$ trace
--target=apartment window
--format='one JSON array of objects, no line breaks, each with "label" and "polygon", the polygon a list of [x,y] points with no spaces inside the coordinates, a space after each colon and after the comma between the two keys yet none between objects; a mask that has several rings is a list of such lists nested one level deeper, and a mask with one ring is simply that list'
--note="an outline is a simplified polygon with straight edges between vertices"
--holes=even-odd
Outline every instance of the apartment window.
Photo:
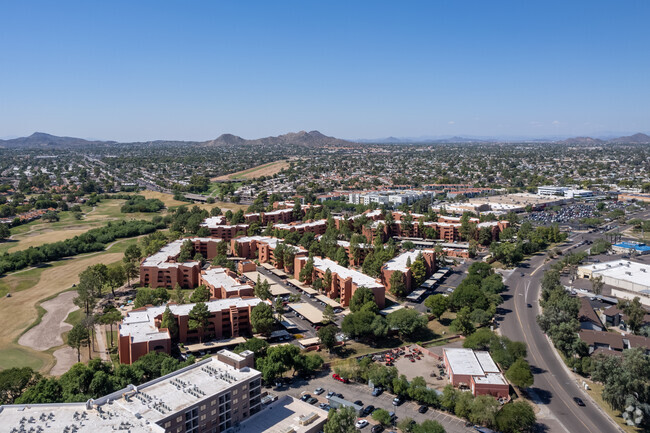
[{"label": "apartment window", "polygon": [[235,391],[234,389],[232,393],[233,397],[235,395],[237,395],[238,391],[236,388]]},{"label": "apartment window", "polygon": [[205,404],[200,406],[200,410],[203,411],[206,409],[206,405]]},{"label": "apartment window", "polygon": [[178,416],[176,419],[177,424],[178,423],[182,422],[183,418],[182,416]]},{"label": "apartment window", "polygon": [[199,429],[198,420],[198,412],[197,408],[193,408],[195,409],[190,410],[185,413],[185,433],[198,433]]},{"label": "apartment window", "polygon": [[213,416],[216,415],[216,411],[217,413],[216,409],[214,409],[211,411],[211,415]]},{"label": "apartment window", "polygon": [[211,401],[211,406],[214,406],[216,404],[217,400],[215,399]]},{"label": "apartment window", "polygon": [[200,419],[201,421],[205,421],[206,417],[205,413],[204,415],[201,415]]},{"label": "apartment window", "polygon": [[171,421],[167,421],[164,425],[164,426],[166,429],[171,427]]}]

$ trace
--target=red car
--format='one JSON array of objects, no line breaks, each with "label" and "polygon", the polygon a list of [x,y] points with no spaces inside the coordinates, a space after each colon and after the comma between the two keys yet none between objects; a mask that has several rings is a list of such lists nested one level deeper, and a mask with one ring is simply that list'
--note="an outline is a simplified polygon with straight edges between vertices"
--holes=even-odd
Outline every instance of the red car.
[{"label": "red car", "polygon": [[334,379],[344,383],[349,383],[349,380],[345,378],[340,377],[338,374],[334,373],[332,376]]}]

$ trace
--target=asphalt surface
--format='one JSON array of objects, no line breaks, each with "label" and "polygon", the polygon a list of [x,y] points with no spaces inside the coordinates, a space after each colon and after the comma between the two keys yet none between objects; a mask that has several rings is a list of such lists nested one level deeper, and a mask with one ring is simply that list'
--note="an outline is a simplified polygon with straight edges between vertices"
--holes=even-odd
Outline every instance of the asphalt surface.
[{"label": "asphalt surface", "polygon": [[[500,306],[505,314],[499,319],[499,327],[502,334],[513,340],[526,342],[528,349],[527,360],[533,369],[534,377],[534,385],[530,390],[531,397],[543,409],[538,418],[548,432],[591,433],[595,432],[610,433],[623,432],[614,422],[584,391],[560,358],[551,342],[539,327],[535,317],[541,312],[538,301],[544,272],[555,260],[544,263],[547,255],[539,254],[524,262],[505,279],[508,289],[504,294],[505,302]],[[573,234],[561,249],[567,252],[577,252],[586,250],[590,245],[580,244],[585,240],[593,240],[604,237],[603,233]],[[585,400],[586,406],[580,407],[573,401],[574,396]],[[622,231],[628,227],[624,225],[613,229]],[[648,210],[637,216],[648,215]]]},{"label": "asphalt surface", "polygon": [[[407,401],[399,406],[393,406],[392,401],[395,396],[386,392],[376,397],[371,396],[372,391],[368,386],[354,383],[344,384],[333,379],[330,373],[308,381],[298,378],[279,389],[275,388],[267,390],[272,394],[283,395],[290,395],[299,399],[303,394],[307,393],[318,399],[317,405],[322,402],[329,402],[326,398],[327,392],[332,391],[342,394],[346,400],[353,402],[360,399],[365,406],[370,405],[394,412],[397,416],[397,422],[410,417],[418,423],[428,420],[436,420],[445,428],[448,433],[462,433],[477,432],[471,427],[465,427],[465,421],[447,413],[430,408],[423,415],[418,412],[419,405],[411,401]],[[372,425],[376,423],[371,416],[361,417],[371,423],[359,431],[369,433]],[[326,391],[319,395],[314,395],[314,389],[321,387]],[[392,428],[387,428],[384,432],[389,432]]]}]

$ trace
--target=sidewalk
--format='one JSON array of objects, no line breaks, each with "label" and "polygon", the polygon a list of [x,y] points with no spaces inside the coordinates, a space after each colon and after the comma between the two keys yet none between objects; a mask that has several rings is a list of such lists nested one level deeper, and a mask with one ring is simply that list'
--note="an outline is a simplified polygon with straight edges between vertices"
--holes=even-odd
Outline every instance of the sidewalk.
[{"label": "sidewalk", "polygon": [[104,326],[96,324],[95,327],[95,332],[97,344],[96,352],[99,353],[102,360],[107,362],[111,362],[111,360],[107,347],[105,332]]}]

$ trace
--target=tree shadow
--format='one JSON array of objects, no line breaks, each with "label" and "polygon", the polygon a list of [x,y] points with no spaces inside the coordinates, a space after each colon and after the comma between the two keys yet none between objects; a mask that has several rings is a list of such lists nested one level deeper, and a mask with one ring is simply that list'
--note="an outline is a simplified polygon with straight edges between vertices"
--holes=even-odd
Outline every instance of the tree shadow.
[{"label": "tree shadow", "polygon": [[440,324],[446,327],[450,326],[453,320],[454,319],[448,318],[443,318],[439,319]]},{"label": "tree shadow", "polygon": [[530,367],[531,372],[533,375],[545,373],[548,370],[543,369],[531,364]]},{"label": "tree shadow", "polygon": [[533,388],[529,388],[531,392],[529,394],[533,399],[536,403],[549,404],[553,396],[553,395],[550,391],[542,389],[535,387],[531,387]]},{"label": "tree shadow", "polygon": [[332,352],[332,354],[338,357],[343,358],[347,358],[353,356],[357,353],[357,350],[349,346],[345,345],[343,346],[337,346]]}]

